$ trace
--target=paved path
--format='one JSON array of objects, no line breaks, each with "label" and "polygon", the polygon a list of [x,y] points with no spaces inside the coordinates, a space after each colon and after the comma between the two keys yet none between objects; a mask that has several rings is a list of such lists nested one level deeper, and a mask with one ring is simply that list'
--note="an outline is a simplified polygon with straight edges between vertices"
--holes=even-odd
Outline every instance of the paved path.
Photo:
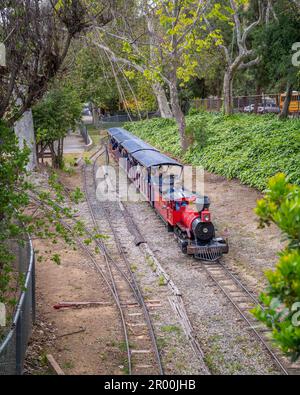
[{"label": "paved path", "polygon": [[64,152],[65,154],[74,153],[76,154],[85,152],[86,150],[86,146],[84,140],[79,132],[75,132],[77,133],[72,133],[69,135],[67,135],[64,141]]}]

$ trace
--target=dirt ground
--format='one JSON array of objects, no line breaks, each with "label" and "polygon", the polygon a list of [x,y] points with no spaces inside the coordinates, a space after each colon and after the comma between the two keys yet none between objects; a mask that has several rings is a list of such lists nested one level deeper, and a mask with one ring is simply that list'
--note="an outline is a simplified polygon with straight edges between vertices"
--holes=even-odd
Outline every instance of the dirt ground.
[{"label": "dirt ground", "polygon": [[[64,245],[58,245],[54,248],[44,241],[35,242],[35,249],[41,252],[51,248],[53,252],[57,251],[61,257],[61,264],[57,265],[50,261],[36,264],[36,277],[37,321],[27,354],[25,369],[25,374],[48,374],[49,372],[46,355],[51,354],[66,374],[122,374],[125,368],[124,360],[125,356],[121,330],[117,313],[106,284],[95,273],[94,268],[90,266],[87,257],[79,250],[74,251]],[[56,309],[53,306],[63,302],[92,302],[102,302],[102,305],[95,307]],[[70,189],[78,186],[81,181],[81,172],[71,175],[61,174],[64,185]],[[104,264],[101,257],[99,257],[100,264]]]},{"label": "dirt ground", "polygon": [[263,289],[265,284],[264,271],[273,268],[277,260],[277,253],[285,246],[281,241],[281,235],[279,229],[273,225],[263,229],[258,229],[258,220],[254,210],[257,200],[262,198],[262,194],[256,190],[243,185],[238,180],[228,180],[224,177],[205,172],[205,194],[209,196],[211,200],[211,208],[213,219],[216,223],[218,233],[228,237],[230,248],[230,253],[224,257],[224,262],[229,266],[238,272],[248,286],[259,292]]},{"label": "dirt ground", "polygon": [[[80,251],[70,251],[60,244],[57,249],[61,253],[62,263],[58,266],[50,262],[37,264],[37,322],[28,352],[25,370],[26,374],[49,374],[50,372],[46,359],[46,354],[52,354],[66,374],[126,374],[126,356],[122,339],[122,332],[117,313],[105,284],[96,274],[85,255]],[[278,230],[274,227],[262,230],[257,228],[258,224],[253,210],[261,194],[255,190],[242,185],[236,180],[229,180],[213,174],[205,173],[205,192],[210,198],[212,203],[211,208],[213,219],[217,225],[217,234],[228,236],[230,245],[230,254],[223,260],[228,266],[235,269],[248,286],[259,292],[264,286],[263,272],[267,268],[273,267],[276,261],[276,254],[282,246]],[[77,309],[67,309],[57,310],[52,307],[57,303],[73,301],[85,302],[97,300],[105,304],[101,306]],[[78,170],[74,175],[62,174],[65,187],[72,189],[81,184],[81,174]],[[40,250],[49,248],[46,243],[37,242],[35,247]]]}]

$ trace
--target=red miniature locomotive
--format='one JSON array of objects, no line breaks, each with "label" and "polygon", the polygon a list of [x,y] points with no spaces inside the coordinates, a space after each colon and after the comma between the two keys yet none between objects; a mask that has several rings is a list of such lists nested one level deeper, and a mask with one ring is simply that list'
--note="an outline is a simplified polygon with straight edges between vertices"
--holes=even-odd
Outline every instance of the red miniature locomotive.
[{"label": "red miniature locomotive", "polygon": [[217,261],[224,253],[228,253],[228,242],[222,238],[216,238],[211,216],[209,198],[185,189],[178,175],[178,169],[182,169],[182,165],[173,159],[161,153],[154,148],[122,128],[113,128],[108,131],[110,137],[109,148],[116,161],[122,158],[123,166],[128,176],[138,189],[142,193],[166,224],[169,231],[173,232],[182,251],[198,259],[208,261]]}]

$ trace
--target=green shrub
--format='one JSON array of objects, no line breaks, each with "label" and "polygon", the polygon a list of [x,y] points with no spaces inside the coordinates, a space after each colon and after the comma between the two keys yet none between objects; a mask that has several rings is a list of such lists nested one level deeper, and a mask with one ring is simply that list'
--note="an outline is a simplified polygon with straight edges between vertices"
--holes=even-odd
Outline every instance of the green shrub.
[{"label": "green shrub", "polygon": [[133,123],[127,123],[124,127],[163,151],[171,155],[179,158],[186,163],[203,166],[206,170],[220,174],[228,178],[239,178],[243,183],[262,190],[266,187],[268,179],[280,171],[290,176],[290,181],[300,185],[300,120],[290,120],[282,121],[273,115],[262,116],[243,114],[238,114],[230,116],[200,112],[186,117],[188,134],[193,136],[193,143],[187,153],[183,155],[180,146],[177,129],[174,120],[156,119]]},{"label": "green shrub", "polygon": [[[35,177],[26,171],[26,167],[30,151],[28,147],[20,150],[18,140],[13,130],[7,127],[0,118],[0,303],[4,303],[8,306],[14,307],[18,298],[18,293],[23,287],[24,276],[19,273],[15,263],[16,253],[13,242],[23,247],[25,234],[30,234],[33,239],[44,239],[56,245],[58,238],[74,248],[76,237],[87,235],[95,241],[97,236],[87,231],[84,224],[75,218],[77,212],[74,205],[79,203],[83,196],[80,190],[76,189],[66,197],[64,186],[59,182],[58,175],[53,172],[49,175],[47,188],[35,181]],[[52,252],[52,248],[37,257],[37,262],[47,256],[58,265],[60,261],[59,255]],[[0,339],[2,334],[0,329]]]},{"label": "green shrub", "polygon": [[[29,200],[27,194],[29,186],[26,180],[26,172],[25,168],[28,161],[29,149],[26,147],[22,152],[18,146],[17,138],[12,130],[7,128],[0,118],[0,303],[7,302],[8,295],[13,294],[18,287],[19,283],[14,288],[11,281],[14,276],[13,264],[14,260],[14,255],[9,247],[8,240],[13,239],[22,240],[24,234],[23,230],[17,224],[15,220],[24,206],[28,204]],[[10,298],[8,302],[15,302],[14,298]]]},{"label": "green shrub", "polygon": [[284,174],[280,173],[272,178],[269,183],[269,188],[264,199],[260,200],[257,205],[256,212],[260,218],[261,226],[268,225],[273,222],[282,230],[284,236],[288,243],[286,249],[279,254],[279,260],[274,271],[269,271],[265,273],[268,281],[268,288],[260,297],[265,309],[258,307],[253,310],[253,314],[261,321],[267,325],[272,331],[272,335],[274,340],[287,355],[294,361],[300,357],[300,264],[300,187],[290,184]]},{"label": "green shrub", "polygon": [[[42,144],[50,144],[52,147],[51,151],[52,155],[52,166],[63,169],[64,165],[63,156],[63,141],[69,129],[75,130],[76,126],[76,122],[80,119],[82,107],[79,96],[75,90],[62,86],[64,87],[56,87],[49,91],[45,97],[37,104],[33,108],[34,125],[36,133],[36,142]],[[59,142],[55,150],[54,148],[54,142]]]}]

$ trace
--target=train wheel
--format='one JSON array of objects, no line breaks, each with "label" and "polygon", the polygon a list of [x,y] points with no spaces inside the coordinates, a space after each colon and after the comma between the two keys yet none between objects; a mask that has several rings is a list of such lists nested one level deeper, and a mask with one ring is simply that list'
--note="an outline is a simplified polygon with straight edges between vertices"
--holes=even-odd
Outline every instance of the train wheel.
[{"label": "train wheel", "polygon": [[187,244],[183,242],[179,238],[177,239],[178,245],[182,253],[187,254]]},{"label": "train wheel", "polygon": [[181,249],[182,253],[187,254],[187,246],[186,246],[182,244],[181,245]]}]

